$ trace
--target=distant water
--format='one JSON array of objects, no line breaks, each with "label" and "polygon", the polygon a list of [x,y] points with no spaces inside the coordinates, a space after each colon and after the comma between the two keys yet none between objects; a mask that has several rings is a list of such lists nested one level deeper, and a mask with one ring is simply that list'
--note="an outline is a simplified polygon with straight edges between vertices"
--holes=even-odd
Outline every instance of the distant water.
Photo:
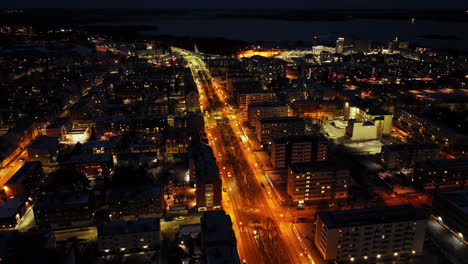
[{"label": "distant water", "polygon": [[[399,40],[436,48],[448,48],[468,50],[468,22],[447,22],[423,20],[412,23],[408,20],[389,20],[363,19],[324,21],[293,21],[258,19],[226,19],[222,18],[214,19],[186,18],[176,19],[169,18],[138,21],[127,21],[122,24],[154,25],[158,26],[160,30],[146,33],[158,35],[166,35],[200,37],[220,37],[232,39],[252,41],[258,40],[269,41],[313,41],[313,36],[319,36],[319,39],[333,40],[336,36],[348,35],[362,39],[380,42],[386,42],[398,36]],[[423,37],[430,36],[430,38]]]}]

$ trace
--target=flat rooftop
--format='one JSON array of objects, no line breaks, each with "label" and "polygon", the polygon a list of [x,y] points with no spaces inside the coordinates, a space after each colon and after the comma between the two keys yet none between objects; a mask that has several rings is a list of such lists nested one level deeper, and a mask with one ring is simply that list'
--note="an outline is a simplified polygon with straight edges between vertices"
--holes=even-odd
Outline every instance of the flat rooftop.
[{"label": "flat rooftop", "polygon": [[261,102],[253,103],[248,105],[249,108],[260,108],[277,107],[287,107],[287,105],[279,101],[274,101],[270,102]]},{"label": "flat rooftop", "polygon": [[123,221],[107,222],[102,224],[98,229],[98,236],[107,236],[119,234],[142,233],[152,232],[156,232],[160,230],[160,220],[151,218],[146,218],[133,221]]},{"label": "flat rooftop", "polygon": [[81,191],[79,192],[60,192],[48,193],[42,196],[37,200],[36,207],[39,208],[47,208],[60,206],[75,205],[85,204],[89,202],[91,198],[91,193],[87,191]]},{"label": "flat rooftop", "polygon": [[305,123],[305,120],[300,117],[294,116],[289,116],[285,117],[271,117],[259,119],[261,124],[274,123],[282,123],[297,122],[301,122]]},{"label": "flat rooftop", "polygon": [[317,161],[307,162],[295,163],[290,165],[290,168],[294,173],[299,174],[307,172],[318,171],[334,171],[344,169],[348,169],[345,162],[341,161],[327,160],[325,161]]},{"label": "flat rooftop", "polygon": [[415,208],[410,205],[402,205],[398,206],[391,206],[372,208],[357,209],[326,212],[319,212],[318,215],[329,229],[334,228],[346,227],[361,226],[390,223],[399,222],[403,222],[421,220],[427,219],[426,214],[420,209]]},{"label": "flat rooftop", "polygon": [[419,167],[427,169],[460,169],[464,169],[468,168],[468,159],[445,159],[441,160],[432,160],[419,162],[417,163]]},{"label": "flat rooftop", "polygon": [[0,218],[8,218],[12,217],[18,213],[18,209],[24,204],[24,200],[20,197],[12,197],[14,198],[9,198],[5,200],[0,200]]},{"label": "flat rooftop", "polygon": [[57,137],[51,137],[43,135],[40,135],[29,147],[28,145],[28,149],[54,149],[58,147],[59,142],[59,138]]},{"label": "flat rooftop", "polygon": [[291,136],[274,139],[274,142],[277,144],[291,143],[308,142],[312,142],[316,141],[323,142],[328,142],[328,140],[323,136],[303,135],[300,135],[296,136]]},{"label": "flat rooftop", "polygon": [[157,197],[157,198],[161,199],[162,192],[160,187],[154,187],[143,185],[145,186],[130,186],[123,188],[119,188],[111,189],[106,191],[106,201],[113,201],[134,200]]},{"label": "flat rooftop", "polygon": [[71,160],[70,162],[75,164],[78,163],[91,163],[104,162],[108,162],[112,161],[112,155],[108,154],[94,154],[96,155],[88,154],[82,154],[80,155],[72,156]]},{"label": "flat rooftop", "polygon": [[58,118],[56,119],[50,124],[46,127],[46,129],[59,128],[66,124],[67,124],[67,121],[68,123],[70,119],[68,118]]},{"label": "flat rooftop", "polygon": [[232,228],[232,222],[230,216],[226,214],[223,210],[218,211],[213,211],[205,212],[201,218],[202,238],[202,243],[205,247],[227,245],[236,245],[236,240],[234,232]]},{"label": "flat rooftop", "polygon": [[27,179],[40,171],[41,171],[42,167],[41,162],[37,161],[34,161],[30,162],[26,162],[9,180],[5,183],[6,185],[11,184],[15,184],[24,183]]},{"label": "flat rooftop", "polygon": [[466,215],[468,215],[468,190],[455,190],[457,191],[452,191],[442,192],[437,195],[440,197],[446,200],[461,211]]},{"label": "flat rooftop", "polygon": [[219,173],[219,169],[216,163],[216,159],[213,152],[212,148],[206,144],[200,143],[189,147],[188,154],[190,158],[194,160],[196,170],[195,175],[198,181],[202,181],[206,178],[212,178],[210,179],[220,180]]}]

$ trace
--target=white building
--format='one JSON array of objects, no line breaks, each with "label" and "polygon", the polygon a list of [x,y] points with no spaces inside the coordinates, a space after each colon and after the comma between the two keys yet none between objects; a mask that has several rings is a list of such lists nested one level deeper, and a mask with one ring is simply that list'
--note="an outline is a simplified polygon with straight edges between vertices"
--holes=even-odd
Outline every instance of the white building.
[{"label": "white building", "polygon": [[336,260],[345,263],[363,263],[379,261],[392,260],[398,261],[402,263],[412,256],[422,254],[425,230],[427,225],[427,218],[423,211],[415,208],[410,205],[360,209],[340,211],[322,212],[318,213],[317,218],[315,238],[315,243],[324,260]]},{"label": "white building", "polygon": [[373,123],[369,121],[364,121],[364,122],[356,120],[357,119],[349,119],[348,121],[348,125],[346,128],[346,136],[350,138],[351,140],[356,141],[361,141],[377,139],[378,137],[377,130],[377,126]]},{"label": "white building", "polygon": [[[344,116],[348,121],[348,125],[349,129],[353,131],[361,127],[366,126],[366,130],[370,130],[371,123],[375,127],[376,135],[376,139],[383,135],[387,135],[391,133],[393,115],[377,108],[371,108],[363,106],[356,106],[346,102],[344,112]],[[357,133],[357,137],[365,137],[367,135],[359,135],[359,134],[368,132],[370,131],[357,131],[351,134]],[[349,122],[352,120],[356,120],[358,121]],[[358,124],[362,123],[363,125]],[[348,129],[347,132],[348,135]]]}]

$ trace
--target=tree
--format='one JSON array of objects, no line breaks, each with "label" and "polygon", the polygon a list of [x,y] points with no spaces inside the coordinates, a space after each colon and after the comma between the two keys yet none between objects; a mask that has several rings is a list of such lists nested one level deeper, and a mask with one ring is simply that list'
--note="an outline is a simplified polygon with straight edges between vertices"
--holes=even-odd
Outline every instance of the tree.
[{"label": "tree", "polygon": [[90,183],[86,175],[78,171],[74,168],[66,167],[62,167],[49,174],[45,182],[40,187],[41,191],[48,192],[60,190],[71,191],[77,191],[89,189]]},{"label": "tree", "polygon": [[90,140],[93,141],[97,140],[96,134],[95,131],[94,126],[92,126],[91,131]]},{"label": "tree", "polygon": [[121,166],[115,168],[115,172],[112,178],[110,185],[116,187],[122,187],[132,185],[142,185],[152,183],[146,176],[146,170],[142,167],[135,168],[130,166]]},{"label": "tree", "polygon": [[78,155],[82,154],[82,144],[79,142],[77,142],[73,149],[71,153],[73,157],[73,155]]}]

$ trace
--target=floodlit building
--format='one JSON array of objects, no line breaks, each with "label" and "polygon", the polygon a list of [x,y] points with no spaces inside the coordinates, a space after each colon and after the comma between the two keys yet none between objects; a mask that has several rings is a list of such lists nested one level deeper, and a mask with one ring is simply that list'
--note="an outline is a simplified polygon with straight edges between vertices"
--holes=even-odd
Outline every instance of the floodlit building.
[{"label": "floodlit building", "polygon": [[348,122],[348,126],[347,124],[345,135],[354,141],[360,141],[373,140],[378,138],[377,130],[377,126],[372,122],[368,121],[359,121],[355,119],[349,119]]},{"label": "floodlit building", "polygon": [[427,224],[427,217],[422,210],[414,208],[410,205],[403,205],[399,206],[394,206],[325,212],[319,212],[317,215],[315,238],[315,243],[319,252],[325,260],[336,260],[345,263],[374,263],[380,261],[384,263],[395,261],[400,261],[402,264],[412,256],[422,254],[423,250],[424,237]]},{"label": "floodlit building", "polygon": [[301,204],[307,203],[332,202],[343,199],[348,198],[348,188],[350,180],[350,171],[342,162],[334,161],[312,161],[314,162],[302,163],[294,163],[289,166],[287,180],[287,192],[294,202]]},{"label": "floodlit building", "polygon": [[344,109],[344,116],[348,121],[348,125],[346,131],[346,135],[353,140],[367,140],[379,138],[383,135],[387,135],[391,133],[393,115],[382,110],[374,107],[370,107],[358,105],[353,105],[346,101]]},{"label": "floodlit building", "polygon": [[277,101],[272,102],[264,102],[249,104],[248,107],[248,122],[250,126],[255,127],[257,126],[260,119],[270,117],[277,117],[288,116],[288,106],[284,103]]},{"label": "floodlit building", "polygon": [[442,160],[435,160],[423,161],[416,163],[413,174],[414,180],[417,184],[426,189],[450,189],[463,188],[468,186],[468,159],[446,159]]}]

